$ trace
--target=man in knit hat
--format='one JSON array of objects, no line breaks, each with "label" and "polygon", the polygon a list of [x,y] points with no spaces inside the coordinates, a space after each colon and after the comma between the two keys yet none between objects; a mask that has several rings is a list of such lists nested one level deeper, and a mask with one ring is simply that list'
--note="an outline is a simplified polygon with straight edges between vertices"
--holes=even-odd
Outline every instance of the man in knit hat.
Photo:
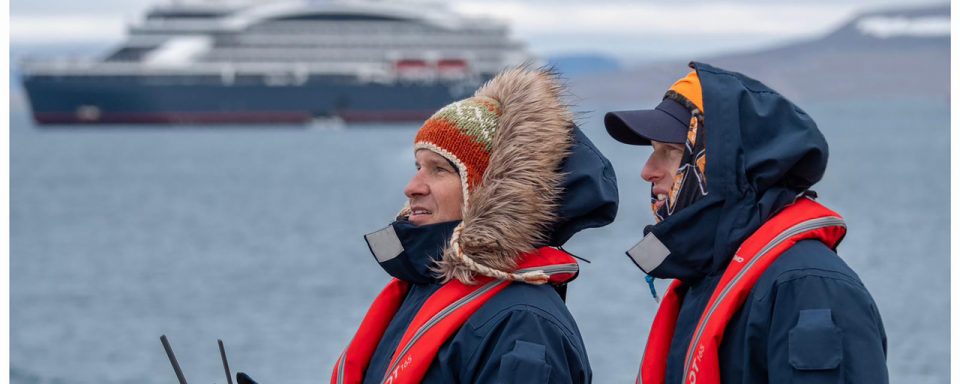
[{"label": "man in knit hat", "polygon": [[847,229],[841,216],[817,202],[811,187],[822,178],[827,162],[827,143],[810,116],[775,91],[752,78],[699,63],[690,64],[694,70],[672,86],[656,109],[612,112],[604,117],[609,135],[626,144],[654,147],[640,175],[651,184],[651,204],[656,224],[645,227],[643,239],[626,253],[645,274],[656,299],[653,279],[674,279],[660,303],[642,358],[638,383],[886,383],[886,336],[875,302],[855,273],[838,257],[836,250]]},{"label": "man in knit hat", "polygon": [[562,89],[549,72],[521,68],[503,72],[479,89],[474,97],[447,105],[425,122],[414,140],[416,172],[404,190],[408,202],[392,224],[365,237],[375,260],[393,277],[371,306],[351,342],[335,364],[332,383],[433,383],[590,382],[592,375],[586,352],[575,322],[564,303],[565,286],[580,273],[575,258],[557,248],[582,229],[606,225],[614,219],[618,202],[615,176],[608,161],[573,124],[571,114],[559,99]]}]

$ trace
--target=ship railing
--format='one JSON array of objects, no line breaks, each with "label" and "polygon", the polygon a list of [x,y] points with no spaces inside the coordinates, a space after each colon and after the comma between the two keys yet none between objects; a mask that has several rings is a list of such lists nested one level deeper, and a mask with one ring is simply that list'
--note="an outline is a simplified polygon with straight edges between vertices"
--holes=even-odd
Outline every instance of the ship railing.
[{"label": "ship railing", "polygon": [[516,63],[490,62],[473,62],[467,72],[450,72],[412,73],[399,73],[390,64],[346,63],[321,65],[301,63],[198,63],[183,67],[149,67],[142,64],[121,62],[111,63],[89,61],[75,62],[35,62],[22,65],[21,73],[24,78],[43,76],[102,77],[203,76],[217,77],[224,86],[231,86],[242,76],[260,77],[265,86],[301,86],[307,83],[312,76],[329,75],[351,77],[362,83],[375,84],[418,83],[430,84],[439,81],[467,82],[473,86],[477,85],[482,77],[491,76],[500,70]]},{"label": "ship railing", "polygon": [[[213,62],[262,62],[266,57],[275,62],[376,62],[395,59],[391,56],[392,51],[383,49],[347,50],[268,49],[263,48],[251,49],[234,49],[215,49],[208,52],[203,55],[202,61]],[[454,58],[469,55],[474,58],[488,60],[497,60],[510,51],[490,50],[435,50],[421,49],[403,51],[410,56],[421,56],[436,52],[438,56]]]},{"label": "ship railing", "polygon": [[286,73],[292,74],[297,80],[313,74],[333,74],[354,75],[361,73],[373,77],[379,74],[388,75],[393,71],[388,64],[343,62],[339,63],[225,63],[221,62],[199,63],[191,63],[187,65],[149,65],[133,62],[62,61],[46,61],[42,62],[21,62],[21,72],[26,76],[49,75],[95,76],[175,75],[213,75],[230,77],[242,74],[263,74]]},{"label": "ship railing", "polygon": [[519,42],[500,36],[489,35],[485,36],[453,34],[435,35],[397,35],[371,36],[367,34],[338,34],[334,35],[316,34],[300,34],[286,33],[280,34],[252,33],[231,37],[231,44],[240,47],[265,45],[265,44],[285,46],[320,47],[380,47],[413,46],[434,47],[441,46],[464,47],[484,47],[507,48],[520,46]]}]

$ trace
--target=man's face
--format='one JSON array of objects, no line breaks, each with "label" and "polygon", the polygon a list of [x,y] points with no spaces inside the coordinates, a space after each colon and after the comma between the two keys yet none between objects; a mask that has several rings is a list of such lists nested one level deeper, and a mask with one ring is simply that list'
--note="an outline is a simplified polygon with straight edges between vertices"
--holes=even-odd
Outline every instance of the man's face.
[{"label": "man's face", "polygon": [[652,140],[653,152],[645,163],[641,173],[641,177],[652,184],[652,194],[657,199],[652,210],[657,211],[666,203],[666,199],[670,194],[675,181],[675,176],[679,168],[684,151],[684,146],[680,144],[664,143]]},{"label": "man's face", "polygon": [[460,177],[455,168],[443,157],[429,150],[421,149],[415,152],[416,166],[417,171],[405,188],[404,193],[408,198],[412,212],[408,220],[417,226],[452,221],[462,219],[463,196]]}]

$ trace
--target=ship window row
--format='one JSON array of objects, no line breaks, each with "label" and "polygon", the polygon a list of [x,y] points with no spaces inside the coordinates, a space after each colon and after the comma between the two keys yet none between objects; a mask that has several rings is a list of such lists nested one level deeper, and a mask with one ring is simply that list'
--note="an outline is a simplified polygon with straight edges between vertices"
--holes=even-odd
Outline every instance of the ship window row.
[{"label": "ship window row", "polygon": [[[219,88],[226,84],[233,86],[260,86],[271,81],[281,80],[288,85],[303,85],[313,80],[327,81],[354,82],[360,79],[371,79],[378,78],[389,81],[395,81],[399,78],[388,76],[384,77],[380,76],[362,78],[349,74],[327,73],[311,73],[300,79],[278,77],[277,74],[259,73],[255,74],[236,74],[226,79],[223,75],[185,74],[171,76],[154,74],[145,76],[141,75],[129,76],[125,75],[109,76],[93,76],[83,79],[72,78],[71,81],[85,81],[89,83],[119,85],[176,85],[194,87],[215,87]],[[57,82],[61,80],[56,76],[43,80],[49,82]]]},{"label": "ship window row", "polygon": [[410,42],[390,44],[355,44],[348,42],[297,42],[279,41],[272,44],[267,42],[261,42],[254,44],[235,44],[219,42],[214,46],[218,49],[281,49],[304,50],[379,50],[404,49],[424,50],[435,49],[457,49],[464,50],[487,49],[517,49],[522,48],[524,44],[513,42],[505,42],[481,44],[449,43],[438,43]]},{"label": "ship window row", "polygon": [[[282,64],[286,63],[295,64],[307,64],[312,65],[316,64],[331,65],[338,65],[346,62],[351,63],[361,63],[365,65],[390,65],[397,60],[389,60],[385,58],[368,59],[354,58],[356,59],[345,60],[338,58],[285,58],[281,59],[257,57],[234,57],[229,59],[229,63],[269,63]],[[467,68],[473,68],[486,64],[494,63],[498,64],[504,62],[503,56],[497,57],[475,58],[468,61]],[[224,60],[214,57],[205,57],[199,62],[212,63],[224,63]],[[448,60],[454,58],[441,58],[437,60]]]},{"label": "ship window row", "polygon": [[[294,34],[340,34],[344,33],[379,36],[395,34],[414,34],[421,35],[452,34],[465,36],[480,35],[491,35],[506,36],[508,32],[506,28],[496,26],[476,25],[462,25],[455,29],[450,29],[421,22],[375,22],[297,21],[266,21],[247,26],[241,33]],[[212,32],[219,30],[219,24],[209,20],[193,20],[189,19],[173,20],[162,20],[148,19],[141,24],[130,28],[135,33],[155,33]]]},{"label": "ship window row", "polygon": [[363,47],[420,46],[424,47],[437,46],[469,46],[508,47],[518,45],[514,42],[500,37],[482,36],[424,36],[392,35],[379,37],[374,39],[364,36],[340,36],[318,35],[313,36],[295,35],[229,35],[217,37],[217,46],[253,46],[258,45],[281,46],[327,46],[348,47],[352,46]]},{"label": "ship window row", "polygon": [[300,33],[309,32],[332,33],[340,31],[346,31],[360,33],[376,34],[389,33],[419,33],[424,34],[434,32],[438,32],[438,28],[421,24],[407,23],[318,23],[280,22],[266,22],[249,26],[245,32],[282,33]]},{"label": "ship window row", "polygon": [[[250,57],[252,58],[235,58],[228,63],[203,58],[196,64],[203,65],[244,65],[248,64],[253,65],[259,65],[304,66],[308,67],[313,66],[345,66],[349,67],[364,66],[373,66],[389,68],[394,68],[396,61],[386,60],[382,58],[378,59],[365,60],[357,59],[346,60],[331,58],[304,60],[298,61],[294,60],[274,61],[267,59]],[[468,61],[466,67],[471,69],[490,65],[500,65],[505,62],[504,57],[490,57],[492,58],[472,59]],[[455,60],[457,59],[442,58],[439,60]]]},{"label": "ship window row", "polygon": [[[215,40],[215,46],[241,46],[268,45],[273,47],[280,46],[322,46],[329,45],[344,46],[387,47],[417,43],[427,46],[439,45],[520,47],[522,44],[506,37],[486,35],[463,35],[459,34],[431,35],[402,35],[398,34],[379,36],[373,39],[368,36],[352,35],[293,35],[220,33],[211,35]],[[167,33],[141,33],[132,34],[124,46],[150,48],[158,46],[171,39],[181,37],[183,34]]]},{"label": "ship window row", "polygon": [[183,12],[169,11],[171,12],[163,11],[155,11],[148,14],[146,18],[148,20],[159,20],[188,19],[192,20],[197,19],[211,19],[224,16],[224,12],[210,11],[201,11]]},{"label": "ship window row", "polygon": [[[338,75],[351,76],[362,75],[392,76],[406,73],[390,62],[371,62],[357,61],[301,62],[272,63],[261,60],[252,60],[248,62],[216,63],[198,62],[186,67],[152,67],[127,63],[102,63],[96,66],[87,66],[68,68],[55,65],[43,65],[31,66],[24,69],[24,74],[48,76],[54,82],[66,73],[72,76],[90,76],[98,81],[143,81],[147,79],[155,81],[173,81],[182,80],[187,77],[203,77],[216,76],[211,78],[238,79],[244,76],[290,76],[299,79],[309,76],[321,76]],[[469,63],[468,74],[494,73],[515,60],[522,60],[522,57],[515,57],[509,62],[501,60],[474,60]],[[429,72],[415,72],[425,74]]]},{"label": "ship window row", "polygon": [[[279,58],[273,57],[269,58],[261,57],[230,57],[228,63],[274,63],[281,64],[288,63],[292,65],[341,65],[345,63],[361,64],[366,65],[385,65],[392,66],[391,63],[398,62],[398,60],[391,60],[383,57],[377,58],[348,58],[350,59],[328,57],[324,58],[320,57],[301,57]],[[504,63],[504,57],[502,56],[478,57],[474,57],[467,61],[467,67],[472,68],[485,65]],[[216,57],[203,57],[200,62],[213,63],[222,63],[226,60]],[[439,60],[456,59],[455,57],[441,57],[430,61],[434,62]]]},{"label": "ship window row", "polygon": [[252,25],[245,32],[289,33],[341,33],[346,32],[373,35],[382,35],[386,33],[447,34],[451,33],[467,35],[482,34],[506,35],[506,30],[502,28],[481,28],[466,26],[460,29],[450,30],[427,24],[410,22],[351,22],[347,23],[337,22],[306,22],[284,21],[282,22],[266,22]]},{"label": "ship window row", "polygon": [[496,49],[456,50],[385,50],[381,49],[371,50],[352,49],[348,50],[338,49],[321,50],[305,49],[223,49],[217,48],[203,56],[209,60],[219,60],[228,61],[233,59],[250,58],[281,61],[287,59],[299,59],[308,60],[324,58],[329,58],[347,60],[356,59],[373,60],[434,57],[441,58],[455,58],[486,59],[503,57],[504,50]]}]

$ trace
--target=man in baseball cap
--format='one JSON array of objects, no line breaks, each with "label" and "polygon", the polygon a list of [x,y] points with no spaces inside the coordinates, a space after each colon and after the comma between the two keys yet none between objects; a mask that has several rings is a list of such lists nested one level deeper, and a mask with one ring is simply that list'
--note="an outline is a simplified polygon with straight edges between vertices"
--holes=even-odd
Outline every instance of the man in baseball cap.
[{"label": "man in baseball cap", "polygon": [[706,179],[704,175],[705,157],[705,141],[701,130],[703,113],[702,92],[696,71],[691,71],[688,75],[674,83],[666,93],[661,103],[651,110],[618,111],[607,113],[604,120],[608,133],[617,140],[626,144],[652,146],[654,151],[642,172],[642,177],[653,184],[651,190],[651,207],[658,222],[669,216],[678,209],[696,202],[706,194]]},{"label": "man in baseball cap", "polygon": [[886,338],[877,306],[857,275],[835,252],[847,229],[841,216],[817,202],[811,187],[822,178],[827,166],[828,144],[810,116],[780,94],[752,78],[700,63],[691,63],[693,71],[672,85],[661,103],[652,110],[619,111],[606,114],[604,121],[610,136],[625,144],[653,146],[653,150],[640,176],[652,184],[651,201],[656,223],[643,229],[644,238],[626,253],[646,275],[655,299],[659,300],[652,279],[672,279],[654,318],[643,354],[638,383],[784,383],[788,382],[847,383],[887,383]]}]

